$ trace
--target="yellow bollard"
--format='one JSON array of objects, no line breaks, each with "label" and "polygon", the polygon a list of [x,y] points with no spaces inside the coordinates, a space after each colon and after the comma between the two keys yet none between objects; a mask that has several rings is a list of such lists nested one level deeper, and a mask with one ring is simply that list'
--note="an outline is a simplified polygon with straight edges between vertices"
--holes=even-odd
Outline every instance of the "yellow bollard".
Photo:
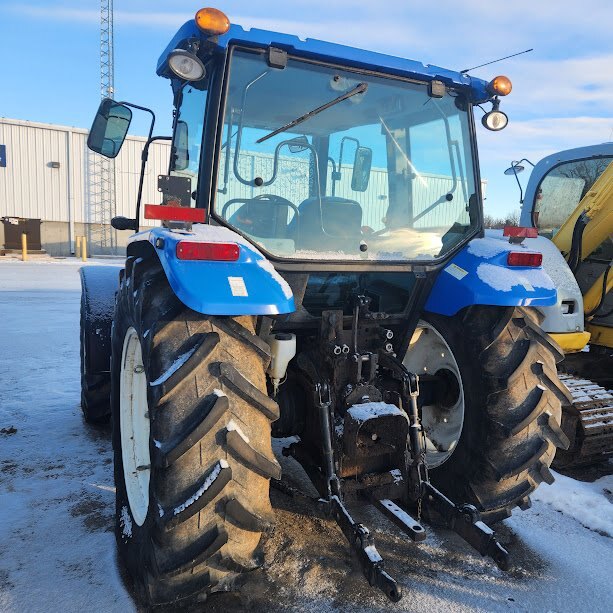
[{"label": "yellow bollard", "polygon": [[86,237],[82,235],[81,240],[81,249],[82,261],[86,262],[87,260],[87,248]]},{"label": "yellow bollard", "polygon": [[22,233],[22,261],[26,261],[28,260],[27,247],[27,237],[26,233]]},{"label": "yellow bollard", "polygon": [[81,236],[76,236],[75,239],[75,256],[76,258],[80,257],[81,243]]}]

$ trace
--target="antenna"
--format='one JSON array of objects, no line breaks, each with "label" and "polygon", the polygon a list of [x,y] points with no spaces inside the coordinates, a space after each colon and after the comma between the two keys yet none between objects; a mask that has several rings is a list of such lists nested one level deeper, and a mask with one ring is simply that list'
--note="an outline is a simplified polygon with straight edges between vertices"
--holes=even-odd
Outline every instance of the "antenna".
[{"label": "antenna", "polygon": [[460,71],[462,75],[463,74],[475,69],[489,65],[495,63],[523,54],[530,52],[534,50],[533,48],[525,50],[500,58],[483,64]]},{"label": "antenna", "polygon": [[[116,249],[116,232],[110,224],[115,212],[115,194],[116,190],[115,161],[89,151],[89,199],[88,236],[92,251],[96,250],[101,254],[114,254]],[[114,45],[113,22],[113,0],[100,0],[100,92],[101,98],[114,98]]]}]

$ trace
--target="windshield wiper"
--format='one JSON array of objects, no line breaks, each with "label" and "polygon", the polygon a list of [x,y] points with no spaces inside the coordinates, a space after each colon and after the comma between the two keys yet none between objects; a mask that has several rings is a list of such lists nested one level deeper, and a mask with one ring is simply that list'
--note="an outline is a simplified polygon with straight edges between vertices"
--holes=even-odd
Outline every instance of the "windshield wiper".
[{"label": "windshield wiper", "polygon": [[355,88],[315,109],[279,128],[257,140],[256,143],[261,143],[277,135],[302,123],[311,117],[312,117],[343,101],[356,95],[366,92],[368,85],[367,83],[359,83]]}]

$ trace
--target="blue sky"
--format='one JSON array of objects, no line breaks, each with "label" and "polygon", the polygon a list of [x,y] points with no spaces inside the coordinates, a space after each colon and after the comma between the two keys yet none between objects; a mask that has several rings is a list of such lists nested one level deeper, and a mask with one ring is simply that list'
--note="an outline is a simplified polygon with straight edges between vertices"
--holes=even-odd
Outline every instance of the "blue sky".
[{"label": "blue sky", "polygon": [[[515,87],[501,107],[511,118],[508,128],[493,134],[477,125],[482,177],[488,180],[486,212],[499,216],[518,208],[518,191],[513,179],[502,174],[511,159],[530,158],[533,162],[556,150],[613,140],[613,47],[610,30],[613,19],[612,0],[516,0],[509,2],[474,0],[390,0],[381,3],[370,0],[264,0],[254,1],[227,0],[219,4],[233,22],[249,27],[258,27],[362,47],[459,70],[532,47],[534,52],[471,72],[487,80],[499,74],[509,75]],[[88,128],[99,100],[99,0],[0,0],[0,84],[0,116]],[[205,4],[186,0],[115,0],[115,97],[151,106],[159,116],[157,134],[169,133],[171,98],[168,82],[154,75],[157,58],[178,27]],[[134,131],[142,133],[145,124],[136,122]]]}]

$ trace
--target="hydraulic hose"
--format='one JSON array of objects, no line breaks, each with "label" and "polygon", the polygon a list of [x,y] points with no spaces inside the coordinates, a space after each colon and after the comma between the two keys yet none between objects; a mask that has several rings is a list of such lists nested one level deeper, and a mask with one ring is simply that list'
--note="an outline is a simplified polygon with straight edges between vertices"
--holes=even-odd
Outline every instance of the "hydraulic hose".
[{"label": "hydraulic hose", "polygon": [[583,212],[578,218],[573,229],[571,246],[568,258],[568,263],[574,274],[582,260],[582,242],[584,230],[589,221],[589,217]]}]

